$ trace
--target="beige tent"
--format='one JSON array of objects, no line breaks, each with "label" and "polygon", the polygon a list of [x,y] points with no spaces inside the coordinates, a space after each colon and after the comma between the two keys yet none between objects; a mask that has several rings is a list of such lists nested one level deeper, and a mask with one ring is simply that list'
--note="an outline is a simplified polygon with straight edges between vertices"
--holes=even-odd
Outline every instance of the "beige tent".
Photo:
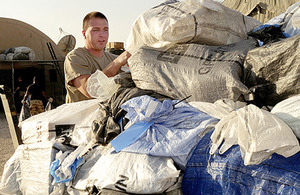
[{"label": "beige tent", "polygon": [[285,12],[288,7],[299,1],[300,0],[225,0],[222,4],[230,8],[238,11],[245,15],[253,17],[263,23],[264,23],[276,16],[280,15],[280,14]]},{"label": "beige tent", "polygon": [[[16,86],[14,85],[18,76],[22,76],[26,83],[32,83],[32,78],[38,74],[41,78],[41,82],[49,96],[54,98],[56,101],[56,105],[64,103],[64,86],[63,63],[65,58],[65,54],[60,49],[54,41],[53,41],[46,35],[36,28],[28,24],[18,20],[0,17],[0,53],[4,52],[7,49],[15,47],[27,47],[34,51],[35,56],[34,60],[7,60],[0,61],[0,84],[5,85],[14,90]],[[52,47],[52,50],[48,49]]]},{"label": "beige tent", "polygon": [[34,51],[36,60],[53,60],[51,56],[48,48],[46,43],[51,43],[56,56],[58,60],[63,60],[65,56],[62,52],[52,40],[46,35],[34,27],[24,22],[13,19],[0,17],[0,53],[6,49],[12,47],[18,47],[23,46],[31,48]]}]

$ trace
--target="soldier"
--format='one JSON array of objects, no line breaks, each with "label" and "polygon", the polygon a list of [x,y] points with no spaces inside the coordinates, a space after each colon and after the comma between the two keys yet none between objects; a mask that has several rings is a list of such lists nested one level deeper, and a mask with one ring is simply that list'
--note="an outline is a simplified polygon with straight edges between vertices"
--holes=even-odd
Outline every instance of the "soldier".
[{"label": "soldier", "polygon": [[108,77],[112,77],[119,73],[122,66],[126,64],[129,57],[131,56],[129,52],[125,51],[118,57],[115,55],[105,51],[104,50],[108,40],[109,33],[108,20],[102,13],[98,12],[91,12],[84,17],[83,24],[83,28],[82,32],[85,42],[84,47],[77,48],[72,51],[67,55],[65,60],[64,67],[66,83],[65,83],[67,92],[66,99],[66,103],[76,102],[78,101],[90,99],[92,98],[88,93],[86,89],[88,79],[96,70],[100,70]]}]

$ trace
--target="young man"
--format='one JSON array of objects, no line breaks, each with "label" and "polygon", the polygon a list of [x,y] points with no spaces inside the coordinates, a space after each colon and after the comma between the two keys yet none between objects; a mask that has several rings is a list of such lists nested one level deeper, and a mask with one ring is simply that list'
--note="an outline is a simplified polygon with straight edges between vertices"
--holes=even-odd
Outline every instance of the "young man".
[{"label": "young man", "polygon": [[85,46],[75,49],[69,53],[66,57],[64,65],[66,88],[67,92],[66,99],[66,103],[76,102],[93,98],[88,94],[86,89],[88,80],[91,74],[92,74],[98,69],[102,71],[106,76],[110,77],[115,76],[123,65],[127,64],[127,59],[131,56],[129,52],[125,51],[119,56],[114,55],[104,51],[104,49],[107,43],[109,35],[109,31],[108,20],[102,13],[98,12],[91,12],[84,17],[83,24],[83,28],[82,32],[85,42]]}]

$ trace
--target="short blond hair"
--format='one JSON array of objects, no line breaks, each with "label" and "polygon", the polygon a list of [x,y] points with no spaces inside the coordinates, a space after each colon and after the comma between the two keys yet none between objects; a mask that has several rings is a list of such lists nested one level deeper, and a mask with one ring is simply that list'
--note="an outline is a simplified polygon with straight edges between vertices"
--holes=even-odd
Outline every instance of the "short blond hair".
[{"label": "short blond hair", "polygon": [[100,18],[105,19],[108,23],[108,21],[105,15],[100,12],[96,11],[94,11],[89,13],[84,17],[83,22],[83,29],[84,31],[87,30],[88,26],[88,23],[90,19],[95,18]]}]

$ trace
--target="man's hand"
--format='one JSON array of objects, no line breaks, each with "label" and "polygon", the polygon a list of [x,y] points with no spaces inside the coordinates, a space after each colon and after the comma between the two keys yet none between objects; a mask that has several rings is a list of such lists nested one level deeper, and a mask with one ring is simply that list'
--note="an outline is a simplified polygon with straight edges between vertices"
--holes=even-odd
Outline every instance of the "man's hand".
[{"label": "man's hand", "polygon": [[103,72],[107,77],[112,77],[116,75],[121,67],[125,65],[126,65],[128,60],[131,55],[128,51],[125,51],[120,55],[104,69]]},{"label": "man's hand", "polygon": [[[127,64],[127,61],[131,55],[128,51],[124,51],[124,52],[108,65],[102,72],[108,77],[112,77],[116,75],[122,66]],[[82,75],[72,80],[70,84],[75,86],[82,94],[91,99],[93,98],[88,94],[87,89],[87,82],[90,76],[91,75]]]},{"label": "man's hand", "polygon": [[129,59],[130,56],[131,58],[131,54],[127,51],[125,51],[115,59],[116,63],[120,65],[120,69],[123,65],[127,64],[128,59]]}]

